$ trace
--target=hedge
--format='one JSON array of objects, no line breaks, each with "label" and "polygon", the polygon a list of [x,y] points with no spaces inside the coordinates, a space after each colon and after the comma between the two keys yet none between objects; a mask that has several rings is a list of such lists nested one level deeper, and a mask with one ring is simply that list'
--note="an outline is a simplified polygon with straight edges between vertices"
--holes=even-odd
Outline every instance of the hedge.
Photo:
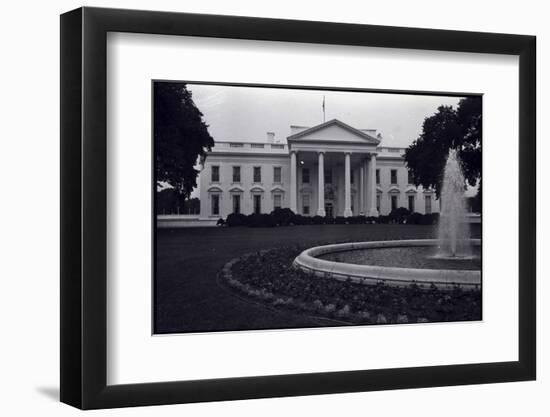
[{"label": "hedge", "polygon": [[339,217],[305,216],[293,213],[289,208],[280,208],[275,210],[268,214],[252,214],[248,215],[231,213],[226,220],[220,219],[217,224],[221,226],[237,227],[237,226],[260,227],[273,227],[278,226],[301,225],[350,224],[411,224],[430,225],[437,224],[439,220],[439,213],[427,214],[423,214],[415,212],[411,213],[406,208],[400,208],[392,211],[388,216],[382,215],[375,217],[362,215],[346,217],[338,216]]}]

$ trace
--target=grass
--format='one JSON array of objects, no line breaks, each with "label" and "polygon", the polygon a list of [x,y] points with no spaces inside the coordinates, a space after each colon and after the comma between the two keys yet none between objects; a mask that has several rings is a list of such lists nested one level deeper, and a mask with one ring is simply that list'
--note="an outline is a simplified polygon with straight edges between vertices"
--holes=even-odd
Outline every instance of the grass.
[{"label": "grass", "polygon": [[[171,333],[315,327],[335,324],[332,320],[297,310],[270,307],[241,296],[220,283],[218,279],[219,272],[227,262],[246,253],[280,247],[298,245],[312,245],[321,241],[339,242],[353,240],[383,240],[433,238],[436,232],[434,226],[408,225],[309,225],[272,228],[190,228],[157,230],[157,253],[154,289],[155,305],[155,333]],[[479,228],[475,232],[479,237]]]}]

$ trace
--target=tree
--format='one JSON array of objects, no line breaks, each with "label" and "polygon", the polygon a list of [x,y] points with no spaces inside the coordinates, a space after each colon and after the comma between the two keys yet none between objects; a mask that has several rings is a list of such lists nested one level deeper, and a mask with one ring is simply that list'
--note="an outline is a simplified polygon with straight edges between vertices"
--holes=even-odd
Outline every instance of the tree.
[{"label": "tree", "polygon": [[183,214],[200,214],[200,202],[199,198],[194,197],[196,198],[191,198],[184,201],[183,204]]},{"label": "tree", "polygon": [[[411,172],[415,185],[434,188],[438,197],[440,196],[443,171],[447,156],[450,149],[458,149],[465,178],[468,184],[475,186],[481,178],[481,139],[482,135],[481,106],[481,97],[469,97],[460,100],[456,110],[451,106],[440,106],[435,114],[425,119],[423,125],[422,134],[405,150],[405,159],[407,166]],[[479,186],[479,199],[481,199],[481,186]]]},{"label": "tree", "polygon": [[195,168],[197,161],[204,162],[207,153],[214,145],[214,141],[208,131],[208,126],[203,120],[203,115],[193,102],[192,93],[187,89],[185,84],[168,82],[156,82],[154,86],[154,135],[155,157],[155,170],[157,186],[162,183],[167,183],[185,198],[188,198],[193,189],[197,186],[197,177],[200,171]]}]

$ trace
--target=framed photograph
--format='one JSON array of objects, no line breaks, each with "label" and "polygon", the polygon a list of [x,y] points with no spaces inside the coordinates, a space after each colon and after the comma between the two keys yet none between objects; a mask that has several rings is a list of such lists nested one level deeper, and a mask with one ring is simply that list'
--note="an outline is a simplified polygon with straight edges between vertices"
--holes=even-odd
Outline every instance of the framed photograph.
[{"label": "framed photograph", "polygon": [[61,15],[61,401],[85,409],[534,380],[536,375],[535,258],[535,38],[530,36],[238,17],[92,8],[81,8]]}]

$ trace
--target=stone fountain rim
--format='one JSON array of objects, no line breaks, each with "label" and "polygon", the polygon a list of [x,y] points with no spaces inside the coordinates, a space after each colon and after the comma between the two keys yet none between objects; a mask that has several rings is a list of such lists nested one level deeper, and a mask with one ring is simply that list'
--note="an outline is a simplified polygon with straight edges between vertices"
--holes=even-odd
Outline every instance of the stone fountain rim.
[{"label": "stone fountain rim", "polygon": [[[390,267],[371,265],[360,265],[326,260],[316,257],[324,254],[351,250],[419,246],[434,246],[440,243],[438,239],[415,239],[413,240],[401,240],[354,242],[317,246],[305,250],[296,257],[293,263],[294,266],[303,270],[314,273],[315,275],[343,280],[349,279],[355,282],[370,284],[381,282],[393,286],[407,286],[413,283],[430,285],[434,285],[441,288],[452,288],[456,286],[474,288],[479,288],[481,284],[481,271],[461,270],[429,269]],[[481,239],[469,239],[474,246],[481,246]]]}]

